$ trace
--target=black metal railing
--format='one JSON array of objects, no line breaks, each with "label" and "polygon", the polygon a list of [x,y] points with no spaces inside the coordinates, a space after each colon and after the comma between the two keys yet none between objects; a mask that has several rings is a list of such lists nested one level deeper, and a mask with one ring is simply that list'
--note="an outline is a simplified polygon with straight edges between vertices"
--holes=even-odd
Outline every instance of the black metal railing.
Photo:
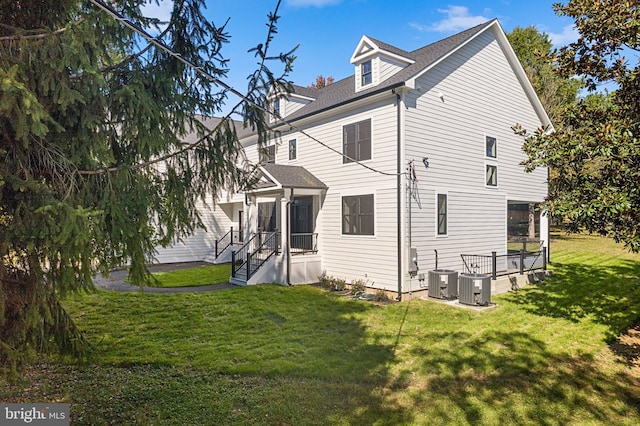
[{"label": "black metal railing", "polygon": [[502,276],[517,273],[524,275],[525,271],[529,272],[533,270],[542,269],[547,270],[547,247],[542,247],[537,251],[525,251],[523,247],[519,252],[502,255],[497,255],[496,251],[489,255],[469,255],[461,254],[463,265],[463,273],[469,273],[490,274],[494,281],[498,276]]},{"label": "black metal railing", "polygon": [[317,250],[318,233],[294,233],[290,235],[290,250],[293,255],[297,254],[310,253],[317,253],[318,249]]},{"label": "black metal railing", "polygon": [[236,277],[239,270],[246,268],[246,279],[248,280],[267,259],[273,255],[278,253],[280,248],[280,232],[264,232],[260,231],[253,235],[240,249],[232,252],[232,277]]},{"label": "black metal railing", "polygon": [[261,244],[255,251],[247,253],[247,269],[246,278],[247,282],[255,272],[271,257],[279,253],[280,245],[280,232],[275,232],[266,235]]},{"label": "black metal railing", "polygon": [[216,258],[227,248],[235,243],[239,243],[243,242],[243,234],[242,230],[235,230],[232,226],[230,230],[219,239],[215,241],[215,256]]},{"label": "black metal railing", "polygon": [[529,251],[541,250],[544,241],[537,239],[532,239],[525,237],[510,237],[507,242],[507,253],[512,254],[519,253],[522,249],[526,252]]}]

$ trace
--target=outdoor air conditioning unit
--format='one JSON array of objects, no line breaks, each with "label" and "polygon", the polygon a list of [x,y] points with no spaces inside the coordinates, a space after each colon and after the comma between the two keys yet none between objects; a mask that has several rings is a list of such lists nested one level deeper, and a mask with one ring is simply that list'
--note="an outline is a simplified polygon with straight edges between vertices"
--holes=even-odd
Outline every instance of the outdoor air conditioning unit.
[{"label": "outdoor air conditioning unit", "polygon": [[428,272],[428,296],[441,299],[455,299],[458,294],[458,273],[457,271],[442,269],[437,269]]},{"label": "outdoor air conditioning unit", "polygon": [[473,274],[461,274],[459,282],[459,302],[463,304],[472,305],[489,305],[491,298],[491,276],[487,274]]}]

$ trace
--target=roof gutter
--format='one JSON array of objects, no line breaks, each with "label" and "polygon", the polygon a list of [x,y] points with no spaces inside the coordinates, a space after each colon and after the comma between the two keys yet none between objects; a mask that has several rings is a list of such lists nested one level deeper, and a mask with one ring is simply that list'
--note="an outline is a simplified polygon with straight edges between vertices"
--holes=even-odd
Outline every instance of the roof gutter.
[{"label": "roof gutter", "polygon": [[383,93],[389,90],[391,90],[393,94],[397,88],[402,87],[406,85],[404,81],[400,81],[389,86],[385,86],[381,88],[372,91],[368,91],[360,95],[338,103],[332,104],[318,110],[290,119],[286,117],[286,122],[280,122],[273,125],[272,129],[283,126],[286,126],[291,123],[305,119],[324,112],[362,100],[375,95]]}]

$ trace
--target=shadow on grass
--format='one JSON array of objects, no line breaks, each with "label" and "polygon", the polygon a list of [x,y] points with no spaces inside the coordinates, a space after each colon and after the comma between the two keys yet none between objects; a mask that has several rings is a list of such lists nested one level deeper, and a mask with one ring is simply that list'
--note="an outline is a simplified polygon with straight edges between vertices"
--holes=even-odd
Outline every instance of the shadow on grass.
[{"label": "shadow on grass", "polygon": [[[551,350],[546,343],[523,332],[482,326],[479,330],[473,328],[476,322],[486,324],[492,317],[420,301],[384,307],[334,297],[311,288],[270,286],[259,286],[201,295],[99,294],[85,296],[70,307],[102,352],[92,367],[58,367],[55,372],[36,373],[32,386],[17,386],[14,391],[0,387],[0,399],[6,401],[27,400],[72,402],[73,424],[223,424],[246,425],[297,424],[312,425],[345,424],[551,424],[619,422],[626,418],[638,420],[637,378],[603,370],[591,356],[571,356]],[[528,310],[577,321],[584,315],[567,306],[543,312],[545,297],[566,297],[547,280],[553,291],[538,287],[512,295]],[[435,321],[447,321],[441,332]],[[601,321],[617,322],[603,314]]]},{"label": "shadow on grass", "polygon": [[[409,375],[416,375],[425,379],[421,391],[414,394],[412,405],[423,408],[439,423],[464,423],[463,419],[469,424],[569,424],[579,419],[588,423],[637,419],[640,400],[635,390],[639,386],[638,380],[621,373],[604,373],[590,356],[567,356],[553,353],[547,349],[545,343],[521,332],[486,332],[480,335],[461,331],[453,333],[433,333],[423,337],[428,341],[441,341],[442,345],[457,348],[449,351],[415,347],[411,354],[422,361],[415,371],[405,373],[394,386],[402,387],[412,380]],[[459,350],[461,345],[467,350]]]},{"label": "shadow on grass", "polygon": [[[389,366],[393,364],[394,350],[392,341],[369,339],[366,321],[370,311],[383,308],[368,303],[341,298],[314,288],[263,285],[205,294],[115,294],[103,292],[86,296],[78,304],[68,303],[79,322],[96,344],[97,351],[91,373],[76,369],[78,379],[64,380],[67,395],[73,395],[72,404],[83,419],[74,418],[76,424],[110,423],[129,418],[141,424],[333,424],[347,418],[392,418],[395,424],[412,422],[413,411],[404,407],[385,407],[385,394],[379,391],[389,380]],[[104,407],[104,399],[120,407],[109,414],[92,407]],[[195,375],[201,385],[198,391],[192,384]]]},{"label": "shadow on grass", "polygon": [[505,299],[520,305],[533,314],[565,319],[576,322],[589,318],[596,323],[606,326],[606,337],[608,342],[612,341],[640,316],[640,262],[622,259],[614,265],[586,265],[582,263],[563,263],[554,265],[555,275],[526,289],[505,295]]}]

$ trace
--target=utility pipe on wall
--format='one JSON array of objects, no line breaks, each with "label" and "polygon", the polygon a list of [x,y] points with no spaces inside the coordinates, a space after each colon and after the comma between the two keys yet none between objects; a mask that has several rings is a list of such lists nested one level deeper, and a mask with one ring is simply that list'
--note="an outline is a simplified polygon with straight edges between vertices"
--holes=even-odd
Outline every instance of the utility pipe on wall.
[{"label": "utility pipe on wall", "polygon": [[403,249],[402,240],[402,227],[401,216],[402,210],[401,206],[402,196],[402,164],[403,164],[401,156],[402,152],[401,145],[402,138],[401,127],[401,97],[394,88],[391,92],[396,95],[397,123],[397,202],[396,200],[397,208],[397,270],[398,290],[397,300],[402,301],[402,284],[403,274],[402,253]]}]

